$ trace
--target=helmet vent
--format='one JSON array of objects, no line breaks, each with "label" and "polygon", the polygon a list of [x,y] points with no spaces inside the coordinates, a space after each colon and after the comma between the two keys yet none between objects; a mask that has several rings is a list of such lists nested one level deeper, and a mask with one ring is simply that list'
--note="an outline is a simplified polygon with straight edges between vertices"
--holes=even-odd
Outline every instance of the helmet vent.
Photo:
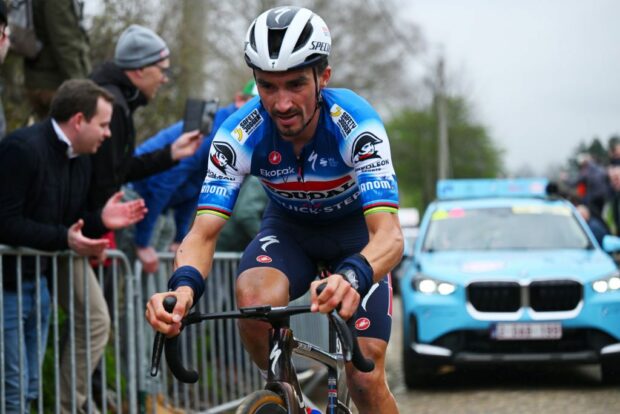
[{"label": "helmet vent", "polygon": [[310,22],[308,22],[305,26],[299,37],[297,42],[295,45],[293,52],[295,52],[302,48],[303,46],[307,44],[311,37],[313,32],[313,28]]},{"label": "helmet vent", "polygon": [[279,56],[280,50],[282,43],[284,37],[286,33],[286,28],[284,29],[270,29],[268,33],[268,38],[269,54],[271,59],[277,59]]}]

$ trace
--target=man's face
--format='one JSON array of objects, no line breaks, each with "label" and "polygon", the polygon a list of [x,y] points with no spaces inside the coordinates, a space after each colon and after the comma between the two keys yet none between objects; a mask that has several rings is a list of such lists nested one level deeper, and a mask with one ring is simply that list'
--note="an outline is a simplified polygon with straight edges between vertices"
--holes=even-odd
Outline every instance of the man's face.
[{"label": "man's face", "polygon": [[[315,126],[311,124],[308,130],[304,130],[304,125],[314,116],[316,103],[316,85],[311,67],[298,70],[286,72],[268,72],[256,70],[255,75],[259,94],[263,105],[269,113],[283,138],[293,140],[301,137],[303,131],[304,136],[313,134]],[[319,85],[325,86],[329,78],[330,71],[328,67],[318,79]]]},{"label": "man's face", "polygon": [[78,124],[78,133],[73,145],[73,150],[79,154],[94,154],[98,149],[106,138],[110,138],[111,134],[109,127],[112,115],[112,104],[104,99],[100,97],[97,103],[97,110],[94,116],[88,121],[83,117]]},{"label": "man's face", "polygon": [[169,81],[168,76],[166,72],[170,69],[170,63],[169,59],[164,59],[164,60],[140,69],[142,76],[136,86],[146,97],[149,101],[154,99],[160,87]]},{"label": "man's face", "polygon": [[0,64],[3,63],[9,50],[10,46],[10,27],[2,24],[0,24]]}]

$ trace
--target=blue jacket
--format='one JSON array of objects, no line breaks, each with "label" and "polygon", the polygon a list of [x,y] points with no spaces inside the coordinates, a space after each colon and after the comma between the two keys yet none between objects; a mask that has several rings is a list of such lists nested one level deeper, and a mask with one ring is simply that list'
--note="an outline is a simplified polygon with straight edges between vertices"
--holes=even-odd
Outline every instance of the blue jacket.
[{"label": "blue jacket", "polygon": [[[174,211],[176,230],[175,242],[180,242],[187,232],[190,221],[196,207],[197,201],[207,169],[211,141],[222,122],[237,109],[233,103],[218,110],[215,116],[212,132],[203,142],[195,154],[181,161],[175,166],[165,171],[142,180],[131,183],[134,190],[138,192],[144,199],[148,211],[143,220],[136,224],[135,244],[140,247],[149,247],[155,223],[159,215],[171,207]],[[137,156],[160,149],[172,143],[182,134],[184,122],[180,121],[162,130],[139,146],[134,152]]]}]

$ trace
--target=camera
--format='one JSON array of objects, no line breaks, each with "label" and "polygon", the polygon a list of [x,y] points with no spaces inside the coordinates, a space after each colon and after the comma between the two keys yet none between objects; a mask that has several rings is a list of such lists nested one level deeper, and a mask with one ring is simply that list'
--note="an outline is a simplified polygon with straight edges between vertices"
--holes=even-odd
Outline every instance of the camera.
[{"label": "camera", "polygon": [[187,98],[185,106],[185,111],[183,121],[183,132],[199,130],[203,136],[208,136],[211,132],[214,120],[214,118],[219,106],[219,100],[217,99],[205,100],[193,98]]}]

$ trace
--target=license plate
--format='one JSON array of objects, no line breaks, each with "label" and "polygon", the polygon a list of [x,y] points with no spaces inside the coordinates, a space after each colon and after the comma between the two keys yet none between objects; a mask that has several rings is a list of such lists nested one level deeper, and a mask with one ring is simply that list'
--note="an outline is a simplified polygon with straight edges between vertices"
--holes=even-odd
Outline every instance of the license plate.
[{"label": "license plate", "polygon": [[561,323],[551,322],[553,323],[498,323],[492,326],[491,331],[491,338],[497,340],[550,340],[561,339],[562,335],[562,328]]}]

